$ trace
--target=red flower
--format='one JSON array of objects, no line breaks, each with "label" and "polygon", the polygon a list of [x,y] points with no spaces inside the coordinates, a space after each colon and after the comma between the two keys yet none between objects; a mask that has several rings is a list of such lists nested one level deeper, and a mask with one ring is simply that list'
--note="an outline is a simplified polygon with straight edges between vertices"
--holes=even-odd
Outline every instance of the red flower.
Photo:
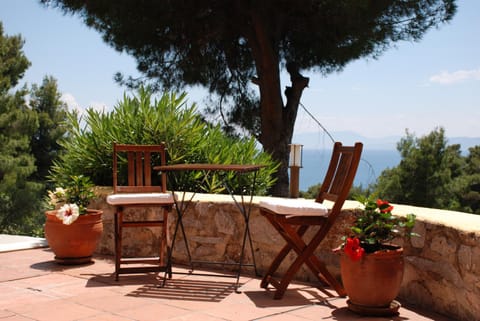
[{"label": "red flower", "polygon": [[360,246],[360,240],[356,237],[354,238],[347,238],[346,243],[344,247],[344,252],[354,261],[360,260],[366,251]]},{"label": "red flower", "polygon": [[379,199],[377,199],[376,203],[378,208],[379,208],[381,213],[387,213],[392,211],[393,210],[393,206],[390,205],[388,201],[383,200]]}]

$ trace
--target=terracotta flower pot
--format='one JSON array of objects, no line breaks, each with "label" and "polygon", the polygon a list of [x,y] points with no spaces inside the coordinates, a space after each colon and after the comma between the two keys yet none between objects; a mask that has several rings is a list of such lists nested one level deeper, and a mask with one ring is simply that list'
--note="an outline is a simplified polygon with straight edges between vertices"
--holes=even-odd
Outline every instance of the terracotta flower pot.
[{"label": "terracotta flower pot", "polygon": [[78,264],[89,263],[92,259],[92,255],[95,250],[103,231],[103,226],[102,217],[103,211],[99,210],[87,210],[87,214],[79,216],[77,220],[70,225],[65,225],[61,220],[56,217],[56,210],[46,212],[45,236],[50,247],[55,255],[55,260],[61,264]]},{"label": "terracotta flower pot", "polygon": [[343,284],[349,298],[349,307],[356,312],[375,315],[383,314],[384,315],[396,313],[399,306],[398,302],[394,301],[399,292],[403,277],[404,269],[403,247],[391,247],[391,249],[379,251],[364,255],[360,260],[354,261],[342,251],[341,254],[340,265]]}]

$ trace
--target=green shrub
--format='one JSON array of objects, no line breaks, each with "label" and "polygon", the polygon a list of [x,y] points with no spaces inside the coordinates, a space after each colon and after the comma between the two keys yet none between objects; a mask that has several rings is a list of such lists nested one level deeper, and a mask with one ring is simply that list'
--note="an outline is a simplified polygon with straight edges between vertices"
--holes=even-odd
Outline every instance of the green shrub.
[{"label": "green shrub", "polygon": [[[272,174],[277,168],[269,154],[260,151],[254,138],[233,138],[223,133],[220,127],[209,125],[197,114],[195,105],[187,106],[186,94],[179,95],[166,93],[158,99],[154,98],[151,91],[147,89],[140,89],[135,97],[124,96],[123,101],[119,102],[112,111],[107,113],[99,112],[89,108],[83,120],[75,113],[70,113],[67,120],[68,136],[60,142],[65,151],[51,169],[51,177],[53,181],[61,184],[73,175],[88,175],[96,185],[110,186],[112,182],[112,152],[113,142],[128,144],[157,144],[165,141],[167,148],[167,164],[183,163],[250,164],[265,164],[266,168],[262,169],[257,176],[256,195],[264,195],[273,183]],[[175,181],[169,177],[168,188],[194,190],[199,192],[218,193],[225,192],[218,174],[202,175],[195,173],[182,173]],[[234,191],[238,192],[242,184],[233,179],[231,172],[227,178]]]}]

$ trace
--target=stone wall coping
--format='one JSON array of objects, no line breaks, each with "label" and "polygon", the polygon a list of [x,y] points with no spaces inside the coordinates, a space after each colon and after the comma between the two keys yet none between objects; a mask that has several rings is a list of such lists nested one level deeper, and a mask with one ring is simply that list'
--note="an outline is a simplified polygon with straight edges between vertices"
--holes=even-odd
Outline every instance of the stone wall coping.
[{"label": "stone wall coping", "polygon": [[[221,203],[232,203],[234,202],[230,194],[212,194],[196,193],[192,201],[199,201]],[[268,199],[270,200],[275,198],[284,199],[280,197],[264,196],[254,196],[252,202],[254,204],[258,205],[260,201]],[[358,202],[354,201],[346,201],[344,207],[345,209],[353,208],[351,209],[358,207]],[[192,193],[186,192],[185,196],[185,200],[187,200],[191,197]],[[249,195],[243,195],[245,202],[249,201]],[[241,200],[241,195],[234,195],[237,201]],[[325,204],[327,207],[331,206],[331,202],[326,201]],[[178,197],[182,197],[181,192],[175,192]]]},{"label": "stone wall coping", "polygon": [[[448,226],[463,232],[476,234],[480,236],[480,215],[446,210],[429,208],[398,204],[392,204],[394,207],[393,214],[398,215],[406,215],[412,213],[416,215],[418,221],[439,225]],[[227,194],[207,194],[197,193],[194,198],[195,201],[230,203],[234,201],[231,196]],[[360,208],[360,204],[356,201],[352,200],[347,200],[344,204],[343,209],[346,210]],[[264,199],[270,199],[273,197],[265,196],[254,196],[252,203],[257,204]],[[326,201],[325,204],[327,207],[331,207],[331,202]],[[188,193],[187,192],[186,199],[192,194]],[[248,197],[244,199],[248,201]]]},{"label": "stone wall coping", "polygon": [[[405,215],[411,213],[415,214],[417,217],[417,221],[438,225],[448,226],[467,233],[473,233],[480,236],[480,215],[446,210],[412,206],[400,204],[391,204],[395,207],[393,213],[396,215]],[[232,198],[229,194],[216,194],[196,193],[193,201],[224,203],[232,203],[234,202]],[[347,200],[344,204],[343,209],[346,210],[359,208],[360,204],[356,201],[352,200]],[[254,196],[252,202],[252,203],[257,205],[262,200],[267,198],[271,199],[273,197],[267,196]],[[98,187],[103,193],[108,194],[112,192],[112,187]],[[186,192],[185,199],[190,199],[191,193]],[[249,201],[249,196],[244,196],[244,201]],[[241,200],[239,195],[235,195],[237,201]],[[327,207],[331,206],[331,202],[325,202]],[[177,192],[179,196],[182,194]]]},{"label": "stone wall coping", "polygon": [[411,213],[415,214],[417,216],[417,220],[436,225],[448,226],[457,230],[469,233],[473,233],[480,236],[480,215],[439,209],[412,206],[408,205],[392,204],[394,208],[393,214],[404,215]]}]

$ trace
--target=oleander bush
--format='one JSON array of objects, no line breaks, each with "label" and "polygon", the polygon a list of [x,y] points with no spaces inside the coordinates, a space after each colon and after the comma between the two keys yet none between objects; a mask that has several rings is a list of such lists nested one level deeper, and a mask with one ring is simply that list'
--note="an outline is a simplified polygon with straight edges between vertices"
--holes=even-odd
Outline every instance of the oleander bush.
[{"label": "oleander bush", "polygon": [[[219,126],[212,125],[203,120],[197,112],[195,104],[187,104],[186,94],[165,93],[157,99],[148,88],[142,88],[132,97],[126,96],[109,112],[101,112],[89,108],[83,118],[73,111],[69,114],[67,122],[68,133],[61,143],[65,151],[51,168],[50,178],[59,185],[74,175],[84,175],[90,177],[97,186],[112,186],[112,156],[113,142],[128,144],[157,144],[165,141],[167,148],[167,164],[183,163],[248,164],[263,164],[267,166],[258,172],[255,193],[264,196],[273,183],[272,174],[278,166],[267,153],[261,151],[253,137],[239,138],[226,135]],[[184,173],[168,179],[168,189],[183,189],[200,192],[215,193],[226,193],[221,179],[226,179],[234,192],[241,192],[240,188],[245,184],[242,180],[252,178],[240,176],[240,181],[230,173],[223,177],[213,173]]]}]

